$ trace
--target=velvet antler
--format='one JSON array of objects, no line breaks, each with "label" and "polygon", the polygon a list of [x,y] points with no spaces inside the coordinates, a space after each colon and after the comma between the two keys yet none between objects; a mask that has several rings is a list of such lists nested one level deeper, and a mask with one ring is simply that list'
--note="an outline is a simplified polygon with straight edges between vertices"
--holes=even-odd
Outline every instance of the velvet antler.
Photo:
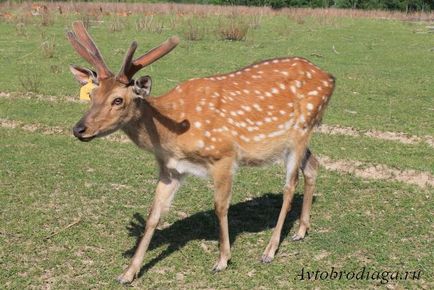
[{"label": "velvet antler", "polygon": [[109,69],[105,63],[99,51],[94,42],[90,36],[87,32],[82,22],[80,21],[75,21],[73,24],[73,31],[66,32],[68,39],[78,54],[91,64],[96,69],[99,80],[105,79],[113,76],[113,73]]}]

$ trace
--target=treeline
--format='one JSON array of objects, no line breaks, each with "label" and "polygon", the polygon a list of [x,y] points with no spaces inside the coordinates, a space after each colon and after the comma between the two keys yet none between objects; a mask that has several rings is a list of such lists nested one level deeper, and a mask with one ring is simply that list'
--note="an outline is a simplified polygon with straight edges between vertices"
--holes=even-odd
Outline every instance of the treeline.
[{"label": "treeline", "polygon": [[[274,8],[293,7],[316,8],[330,8],[328,7],[339,8],[366,9],[397,10],[409,12],[418,11],[429,11],[434,10],[434,0],[197,0],[196,3],[202,3],[226,5],[266,6],[270,6]],[[187,2],[190,0],[171,0],[174,2]]]},{"label": "treeline", "polygon": [[[226,5],[262,6],[266,6],[274,8],[292,7],[315,8],[341,8],[364,9],[370,10],[374,9],[385,10],[398,10],[407,12],[422,11],[429,11],[434,10],[434,0],[116,0],[80,0],[82,1],[60,0],[52,0],[46,2],[110,2],[133,3],[153,3],[162,2],[185,3],[205,4]],[[0,2],[30,2],[25,0],[0,0]]]}]

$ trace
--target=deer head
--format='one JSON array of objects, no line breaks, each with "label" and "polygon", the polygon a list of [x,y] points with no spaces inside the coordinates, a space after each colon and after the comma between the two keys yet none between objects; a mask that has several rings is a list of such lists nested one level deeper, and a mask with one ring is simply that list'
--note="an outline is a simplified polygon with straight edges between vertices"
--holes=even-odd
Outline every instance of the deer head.
[{"label": "deer head", "polygon": [[73,31],[67,32],[67,37],[70,42],[77,53],[87,61],[96,71],[85,68],[79,66],[71,65],[70,69],[75,78],[81,85],[85,85],[91,82],[95,85],[91,93],[91,107],[74,127],[73,130],[74,135],[81,141],[89,141],[96,137],[105,136],[119,129],[133,117],[134,109],[141,98],[148,96],[150,94],[152,82],[150,76],[144,76],[134,81],[133,76],[141,69],[157,60],[170,52],[179,42],[179,38],[174,36],[143,55],[133,60],[134,53],[137,48],[137,42],[133,41],[126,53],[123,63],[119,72],[115,75],[109,70],[93,40],[87,32],[82,22],[78,21],[73,23]]}]

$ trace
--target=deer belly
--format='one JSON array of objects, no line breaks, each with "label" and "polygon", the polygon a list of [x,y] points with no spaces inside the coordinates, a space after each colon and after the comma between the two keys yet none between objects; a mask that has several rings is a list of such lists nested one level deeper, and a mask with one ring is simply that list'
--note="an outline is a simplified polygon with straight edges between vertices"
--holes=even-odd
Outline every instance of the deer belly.
[{"label": "deer belly", "polygon": [[190,174],[195,176],[202,177],[204,178],[208,176],[208,172],[207,168],[203,165],[198,163],[194,163],[184,159],[178,160],[172,158],[168,160],[167,165],[166,163],[167,168],[177,171],[180,174]]},{"label": "deer belly", "polygon": [[273,163],[280,162],[284,157],[289,147],[287,142],[271,142],[269,143],[263,143],[257,146],[251,146],[247,148],[239,147],[238,154],[238,158],[241,165],[248,166],[260,166]]}]

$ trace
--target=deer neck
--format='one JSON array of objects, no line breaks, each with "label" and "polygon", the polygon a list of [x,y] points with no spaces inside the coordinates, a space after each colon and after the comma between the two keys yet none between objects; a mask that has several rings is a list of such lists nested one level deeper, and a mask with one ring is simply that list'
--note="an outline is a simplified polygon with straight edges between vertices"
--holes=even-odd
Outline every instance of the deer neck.
[{"label": "deer neck", "polygon": [[160,97],[148,97],[144,98],[136,98],[136,105],[133,109],[131,119],[122,129],[133,142],[139,147],[153,152],[158,155],[160,153],[171,151],[171,144],[178,133],[180,132],[178,123],[170,118],[165,107],[160,101]]}]

